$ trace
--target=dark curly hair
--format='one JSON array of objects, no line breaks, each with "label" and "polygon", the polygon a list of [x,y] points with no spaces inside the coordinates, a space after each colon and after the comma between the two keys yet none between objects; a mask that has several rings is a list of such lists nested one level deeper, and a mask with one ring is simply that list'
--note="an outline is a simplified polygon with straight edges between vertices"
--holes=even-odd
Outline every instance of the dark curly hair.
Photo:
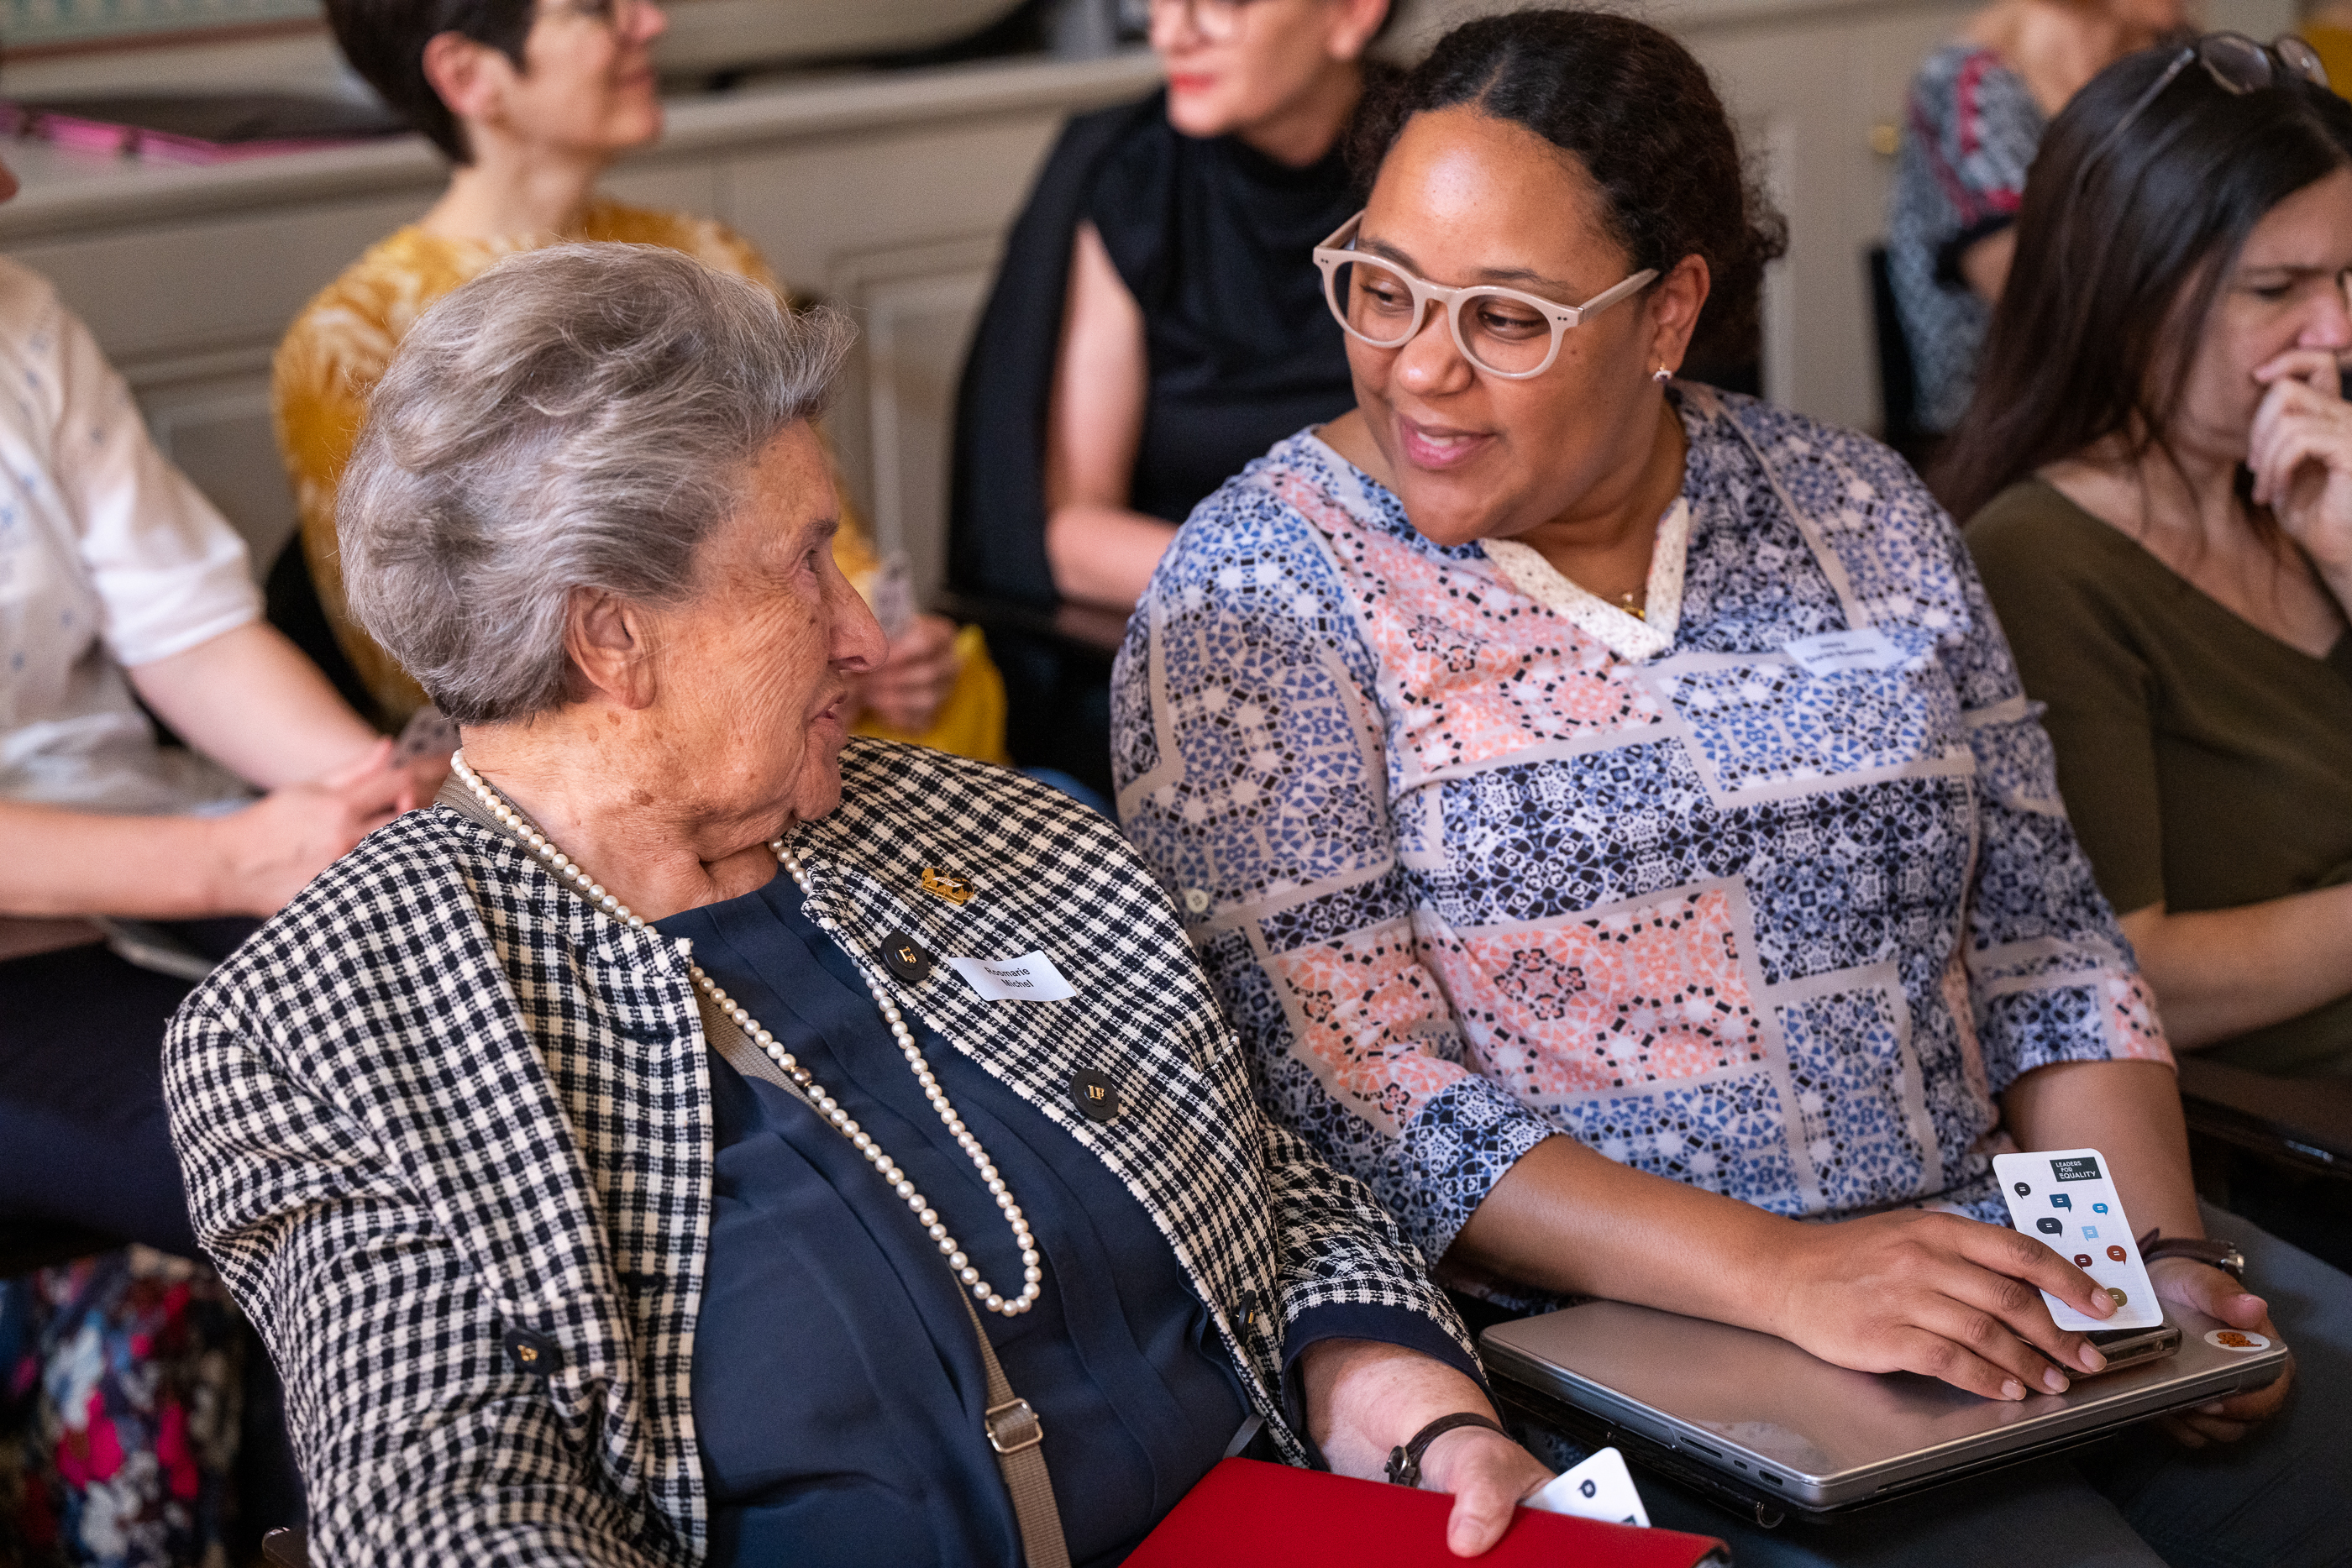
[{"label": "dark curly hair", "polygon": [[453,32],[504,53],[519,71],[524,68],[524,43],[536,17],[532,0],[324,0],[330,26],[347,61],[374,89],[383,101],[457,164],[472,162],[462,127],[426,78],[422,62],[426,42],[442,32]]},{"label": "dark curly hair", "polygon": [[1701,256],[1710,271],[1710,291],[1690,348],[1692,361],[1710,365],[1750,364],[1758,355],[1761,282],[1765,267],[1786,249],[1786,225],[1746,172],[1733,130],[1706,71],[1681,44],[1647,24],[1601,11],[1542,9],[1475,19],[1447,34],[1421,65],[1401,78],[1373,89],[1350,138],[1349,162],[1366,186],[1412,116],[1464,104],[1523,127],[1577,158],[1602,193],[1611,235],[1630,255],[1633,269],[1656,268],[1662,277],[1688,255]]}]

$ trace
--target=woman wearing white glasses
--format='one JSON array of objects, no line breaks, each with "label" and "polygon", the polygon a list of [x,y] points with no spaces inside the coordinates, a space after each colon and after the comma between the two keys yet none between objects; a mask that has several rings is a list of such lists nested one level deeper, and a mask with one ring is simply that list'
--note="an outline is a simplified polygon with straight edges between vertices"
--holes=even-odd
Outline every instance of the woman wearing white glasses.
[{"label": "woman wearing white glasses", "polygon": [[[2055,1329],[2042,1291],[2105,1318],[2113,1309],[2079,1267],[2007,1227],[1990,1162],[2001,1148],[2104,1150],[2166,1298],[2249,1331],[2280,1332],[2218,1259],[2297,1304],[2343,1277],[2218,1215],[2245,1260],[2204,1238],[2163,1031],[2056,800],[2048,749],[1955,528],[1905,464],[1872,440],[1674,379],[1695,334],[1739,325],[1776,242],[1706,76],[1677,43],[1630,18],[1532,11],[1465,25],[1364,118],[1377,172],[1366,210],[1318,252],[1349,341],[1358,408],[1279,444],[1196,511],[1160,567],[1129,632],[1114,686],[1121,821],[1167,886],[1252,1053],[1261,1101],[1374,1189],[1452,1282],[1503,1311],[1599,1294],[1776,1333],[1839,1365],[1930,1375],[1990,1400],[2026,1401],[2105,1366],[2084,1337]],[[1651,1513],[1708,1522],[1749,1562],[2142,1562],[2198,1500],[2278,1510],[2246,1558],[2284,1564],[2345,1538],[2346,1463],[2291,1420],[2190,1478],[2166,1441],[2131,1458],[2127,1514],[2092,1491],[2091,1463],[2052,1462],[2025,1488],[1962,1489],[1811,1538],[1747,1531],[1659,1489]],[[2189,1442],[2242,1436],[2284,1400],[2284,1382],[2184,1417]],[[2311,1476],[2309,1502],[2250,1501],[2283,1464]],[[2284,1332],[2332,1356],[2315,1313]]]}]

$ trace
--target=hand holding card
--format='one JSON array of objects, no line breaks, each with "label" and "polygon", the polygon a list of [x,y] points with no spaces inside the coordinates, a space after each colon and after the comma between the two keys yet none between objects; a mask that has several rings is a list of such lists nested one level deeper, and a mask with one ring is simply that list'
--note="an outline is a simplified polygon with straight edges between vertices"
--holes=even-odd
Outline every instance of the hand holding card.
[{"label": "hand holding card", "polygon": [[2047,1291],[2042,1292],[2058,1329],[2076,1333],[2161,1326],[2163,1312],[2103,1155],[2094,1148],[1997,1155],[1993,1164],[2015,1230],[2041,1240],[2069,1259],[2107,1291],[2118,1310],[2109,1319],[2095,1320]]},{"label": "hand holding card", "polygon": [[1601,1448],[1580,1464],[1559,1476],[1526,1500],[1523,1506],[1551,1512],[1648,1528],[1650,1521],[1621,1452],[1612,1447]]}]

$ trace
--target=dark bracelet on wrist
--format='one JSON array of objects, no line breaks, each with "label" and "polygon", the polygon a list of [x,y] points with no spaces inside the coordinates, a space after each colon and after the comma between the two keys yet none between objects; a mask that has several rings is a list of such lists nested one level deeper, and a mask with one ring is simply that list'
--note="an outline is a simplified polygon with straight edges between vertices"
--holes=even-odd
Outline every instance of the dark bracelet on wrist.
[{"label": "dark bracelet on wrist", "polygon": [[1421,1479],[1420,1462],[1428,1447],[1442,1434],[1465,1427],[1478,1427],[1509,1437],[1507,1431],[1489,1416],[1469,1412],[1459,1412],[1436,1418],[1421,1428],[1406,1444],[1392,1448],[1386,1466],[1386,1479],[1393,1484],[1417,1488]]},{"label": "dark bracelet on wrist", "polygon": [[2185,1237],[2165,1238],[2159,1228],[2153,1228],[2137,1239],[2144,1264],[2172,1257],[2187,1258],[2227,1272],[2242,1283],[2245,1260],[2238,1246],[2226,1240]]}]

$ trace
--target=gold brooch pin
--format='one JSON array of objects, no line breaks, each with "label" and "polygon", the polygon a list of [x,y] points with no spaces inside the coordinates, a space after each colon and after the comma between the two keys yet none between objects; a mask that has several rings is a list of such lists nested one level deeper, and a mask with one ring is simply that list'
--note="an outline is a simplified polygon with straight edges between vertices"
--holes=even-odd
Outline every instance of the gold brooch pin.
[{"label": "gold brooch pin", "polygon": [[921,873],[920,884],[925,891],[960,906],[969,902],[975,895],[975,889],[969,880],[961,876],[942,873],[927,866]]}]

